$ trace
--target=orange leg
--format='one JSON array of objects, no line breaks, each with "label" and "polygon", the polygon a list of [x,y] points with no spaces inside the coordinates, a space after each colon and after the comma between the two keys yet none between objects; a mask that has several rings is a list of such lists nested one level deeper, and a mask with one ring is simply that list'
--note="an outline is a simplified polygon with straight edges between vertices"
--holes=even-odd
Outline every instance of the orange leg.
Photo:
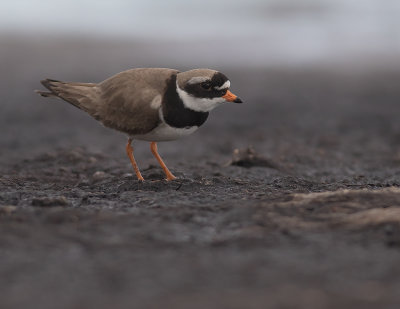
[{"label": "orange leg", "polygon": [[164,171],[167,177],[166,181],[175,180],[176,178],[169,170],[158,153],[157,148],[157,143],[155,142],[151,142],[150,147],[153,154]]},{"label": "orange leg", "polygon": [[137,164],[134,157],[133,153],[133,149],[131,145],[133,139],[129,138],[126,147],[126,151],[138,179],[138,180],[143,181],[144,181],[144,179],[141,174]]}]

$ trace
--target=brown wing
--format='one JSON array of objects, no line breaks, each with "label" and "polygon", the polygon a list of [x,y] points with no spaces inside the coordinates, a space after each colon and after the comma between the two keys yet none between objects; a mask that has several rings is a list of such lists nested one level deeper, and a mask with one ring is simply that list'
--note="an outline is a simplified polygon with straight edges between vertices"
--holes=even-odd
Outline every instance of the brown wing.
[{"label": "brown wing", "polygon": [[122,72],[98,84],[101,100],[95,117],[101,121],[104,125],[127,133],[131,135],[144,134],[150,131],[158,125],[159,121],[158,109],[151,107],[151,103],[155,97],[162,95],[166,86],[167,81],[171,75],[178,73],[176,70],[168,69],[145,68],[143,69],[134,69]]}]

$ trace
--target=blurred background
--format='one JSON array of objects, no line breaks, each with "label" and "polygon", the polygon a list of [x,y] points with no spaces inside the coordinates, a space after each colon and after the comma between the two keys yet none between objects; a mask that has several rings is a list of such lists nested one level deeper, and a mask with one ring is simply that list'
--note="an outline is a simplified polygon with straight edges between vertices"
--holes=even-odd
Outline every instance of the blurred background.
[{"label": "blurred background", "polygon": [[[310,142],[329,139],[341,129],[355,133],[361,128],[375,132],[398,127],[385,116],[379,117],[380,108],[373,112],[365,103],[388,104],[390,109],[397,95],[398,75],[400,60],[400,2],[396,0],[307,0],[185,1],[181,0],[161,1],[106,1],[82,0],[78,1],[20,0],[16,1],[2,1],[0,5],[0,85],[2,94],[0,119],[4,126],[0,142],[2,159],[8,151],[15,159],[29,149],[31,153],[57,147],[86,146],[92,150],[123,153],[123,136],[102,128],[83,113],[60,101],[46,100],[35,95],[32,90],[41,88],[39,81],[44,78],[86,82],[99,82],[120,71],[136,67],[168,67],[184,70],[192,68],[205,67],[221,70],[232,80],[232,90],[245,99],[246,105],[221,108],[213,113],[206,127],[195,134],[207,140],[204,145],[228,153],[232,148],[250,144],[258,144],[261,150],[272,152],[282,140],[288,140],[288,144]],[[196,146],[196,139],[190,138],[185,141],[172,143],[166,151],[175,154],[177,146],[182,151]],[[216,130],[228,133],[222,142],[209,137]],[[376,127],[371,128],[370,119],[375,112]],[[376,93],[383,93],[391,98],[386,100]]]},{"label": "blurred background", "polygon": [[178,65],[226,66],[245,67],[296,66],[322,64],[353,64],[364,65],[372,62],[387,63],[397,61],[400,48],[400,3],[395,0],[380,1],[376,0],[299,0],[266,0],[232,1],[224,0],[216,1],[208,0],[187,2],[182,0],[160,1],[137,1],[119,0],[111,2],[105,1],[84,0],[80,1],[22,0],[18,1],[2,1],[0,26],[2,35],[25,36],[37,42],[48,36],[60,39],[68,37],[79,37],[92,40],[115,40],[150,44],[158,42],[160,48],[151,48],[151,53],[147,54],[149,62],[170,63]]}]

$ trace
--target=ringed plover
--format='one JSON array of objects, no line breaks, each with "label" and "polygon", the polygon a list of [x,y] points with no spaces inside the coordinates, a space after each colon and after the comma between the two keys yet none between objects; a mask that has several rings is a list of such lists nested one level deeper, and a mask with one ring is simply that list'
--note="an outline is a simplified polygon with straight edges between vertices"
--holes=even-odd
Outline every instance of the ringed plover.
[{"label": "ringed plover", "polygon": [[211,110],[225,102],[242,103],[242,100],[230,91],[230,82],[225,75],[217,71],[209,69],[195,69],[184,72],[172,69],[162,68],[136,68],[119,73],[99,83],[89,83],[67,82],[49,79],[40,81],[49,91],[35,91],[43,97],[58,97],[86,112],[105,126],[125,133],[129,136],[126,147],[126,151],[137,177],[140,182],[144,180],[135,160],[131,144],[134,139],[147,141],[151,142],[150,147],[153,154],[165,172],[167,181],[177,179],[169,170],[158,153],[156,142],[174,140],[189,135],[198,129],[206,120]]}]

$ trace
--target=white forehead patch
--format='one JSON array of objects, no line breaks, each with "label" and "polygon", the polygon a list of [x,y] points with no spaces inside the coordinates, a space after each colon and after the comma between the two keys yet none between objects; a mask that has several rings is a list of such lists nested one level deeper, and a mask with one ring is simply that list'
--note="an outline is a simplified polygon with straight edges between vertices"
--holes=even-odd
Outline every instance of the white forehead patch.
[{"label": "white forehead patch", "polygon": [[204,82],[208,80],[209,80],[209,78],[204,76],[200,76],[196,77],[193,77],[186,83],[191,84],[195,84]]},{"label": "white forehead patch", "polygon": [[212,110],[216,107],[226,102],[225,98],[220,97],[212,98],[198,98],[191,95],[185,91],[179,88],[178,83],[176,88],[178,94],[186,108],[199,112],[208,112]]},{"label": "white forehead patch", "polygon": [[227,81],[222,85],[218,87],[213,87],[217,90],[227,89],[230,88],[230,82],[229,80]]}]

